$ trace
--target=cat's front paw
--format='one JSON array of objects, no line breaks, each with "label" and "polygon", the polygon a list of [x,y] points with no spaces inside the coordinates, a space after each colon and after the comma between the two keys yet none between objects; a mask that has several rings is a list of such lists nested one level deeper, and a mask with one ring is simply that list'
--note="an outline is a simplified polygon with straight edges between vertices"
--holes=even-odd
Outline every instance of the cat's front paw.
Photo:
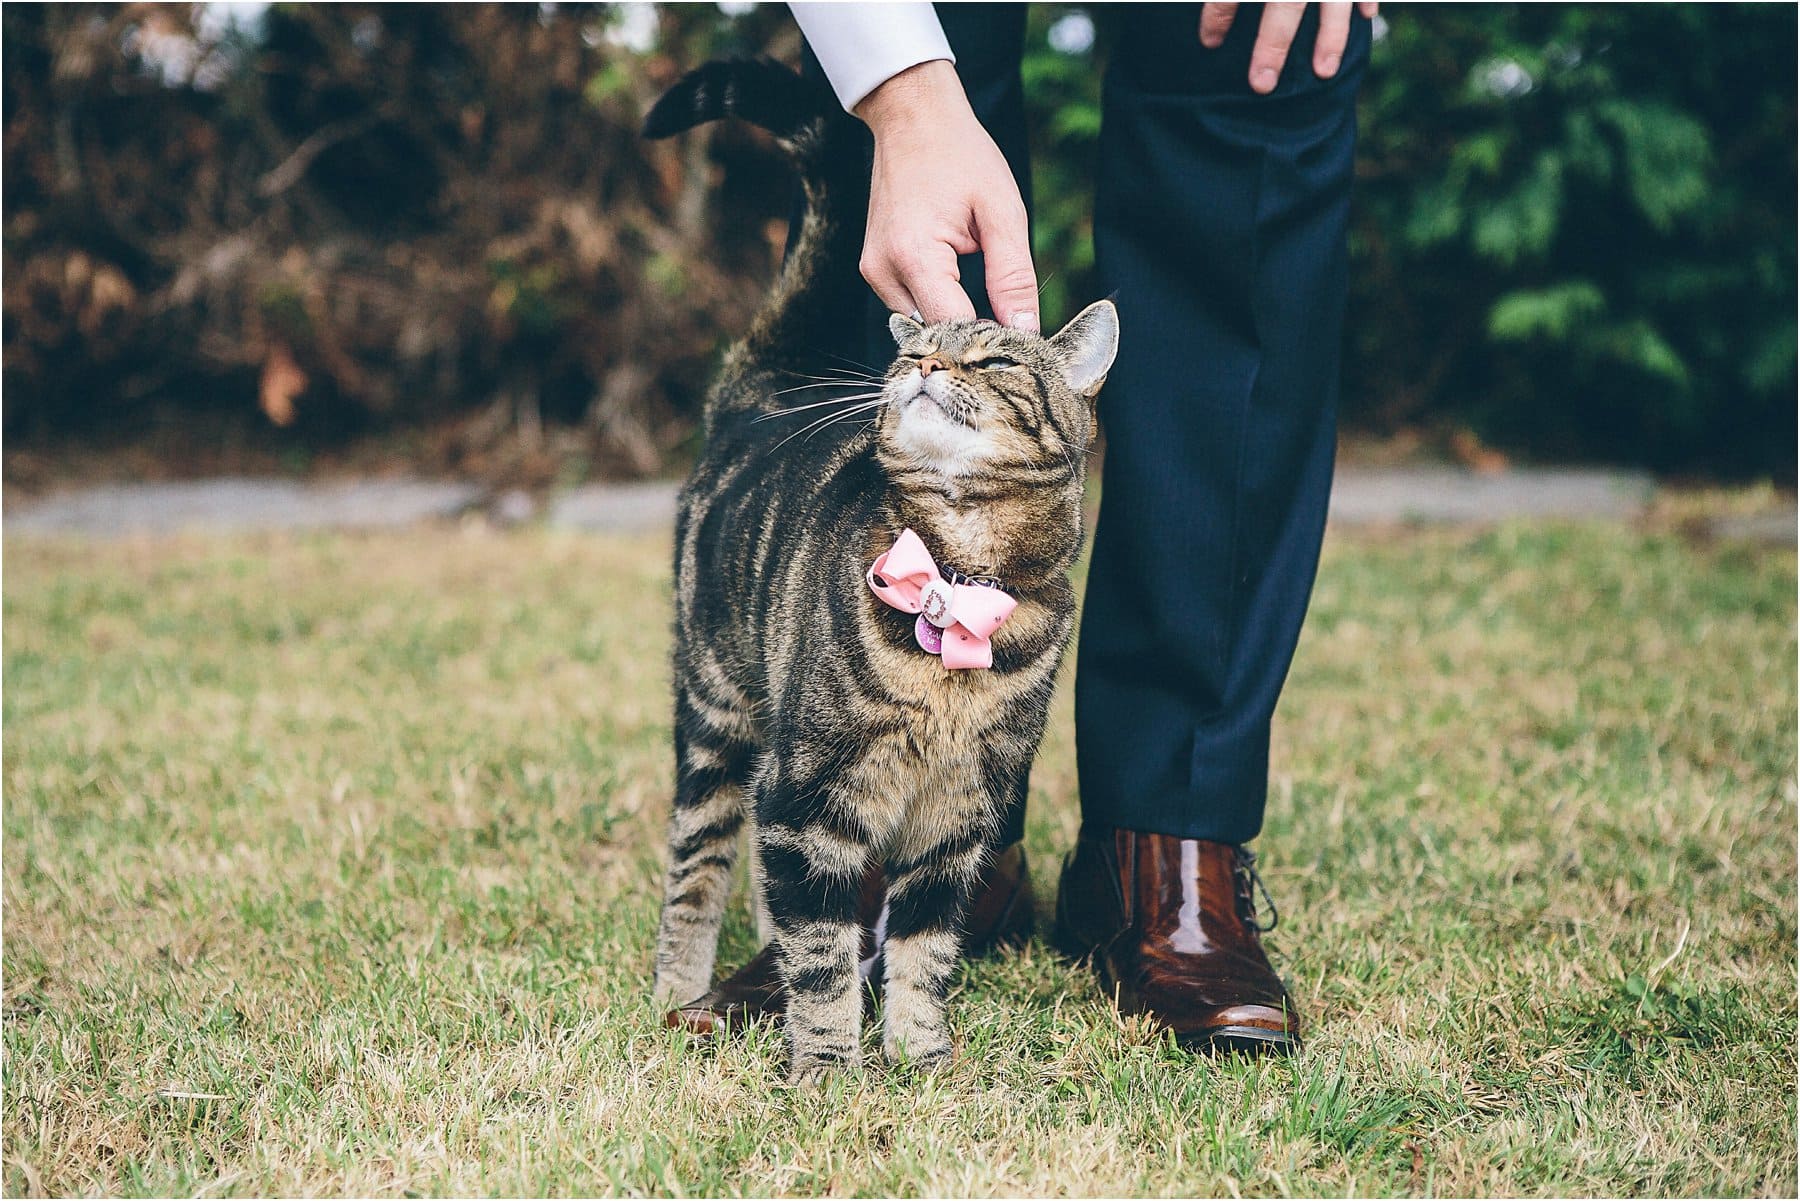
[{"label": "cat's front paw", "polygon": [[948,1036],[939,1032],[915,1034],[912,1038],[884,1039],[884,1054],[889,1061],[914,1071],[929,1074],[941,1072],[950,1065],[954,1057],[954,1048]]},{"label": "cat's front paw", "polygon": [[787,1083],[797,1088],[817,1089],[834,1077],[845,1075],[857,1071],[860,1067],[859,1058],[834,1055],[806,1055],[795,1057],[790,1064]]},{"label": "cat's front paw", "polygon": [[904,1056],[897,1064],[906,1070],[925,1075],[937,1075],[948,1071],[954,1062],[954,1052],[948,1048],[943,1050],[917,1056]]},{"label": "cat's front paw", "polygon": [[665,1006],[681,1006],[690,1004],[702,997],[711,989],[710,968],[704,976],[695,971],[685,971],[677,969],[658,969],[654,981],[652,994],[654,1003]]}]

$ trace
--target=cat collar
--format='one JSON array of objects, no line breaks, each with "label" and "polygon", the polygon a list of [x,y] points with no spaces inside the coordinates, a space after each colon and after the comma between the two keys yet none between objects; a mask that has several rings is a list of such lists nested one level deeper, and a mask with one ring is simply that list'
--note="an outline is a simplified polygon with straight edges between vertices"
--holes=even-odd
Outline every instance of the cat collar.
[{"label": "cat collar", "polygon": [[867,572],[867,583],[878,599],[892,608],[917,615],[914,637],[923,650],[940,657],[946,669],[990,668],[994,660],[990,638],[1015,608],[1017,601],[994,583],[940,569],[914,531],[905,528],[889,550],[879,555]]}]

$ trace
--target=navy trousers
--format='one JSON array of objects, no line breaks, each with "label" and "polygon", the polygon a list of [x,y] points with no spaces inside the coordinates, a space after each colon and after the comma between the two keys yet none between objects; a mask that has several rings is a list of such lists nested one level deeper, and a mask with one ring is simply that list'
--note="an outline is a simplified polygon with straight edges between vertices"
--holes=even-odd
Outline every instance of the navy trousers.
[{"label": "navy trousers", "polygon": [[[1274,94],[1258,97],[1246,82],[1261,6],[1242,5],[1224,47],[1207,51],[1198,43],[1199,4],[1096,5],[1109,53],[1094,215],[1097,268],[1120,313],[1122,345],[1098,406],[1106,443],[1101,506],[1080,633],[1075,685],[1079,776],[1084,823],[1241,843],[1260,832],[1266,798],[1270,721],[1297,642],[1315,575],[1332,475],[1357,87],[1367,63],[1371,22],[1357,16],[1338,76],[1319,81],[1310,68],[1318,10],[1310,8]],[[1025,12],[1020,5],[956,4],[937,8],[971,103],[1030,196],[1020,64]],[[875,365],[892,358],[883,308],[871,295],[868,336],[858,356]],[[964,288],[985,316],[988,312],[978,255],[962,262]],[[1024,796],[1019,796],[1003,841],[1023,836]],[[1071,314],[1043,314],[1046,331]]]}]

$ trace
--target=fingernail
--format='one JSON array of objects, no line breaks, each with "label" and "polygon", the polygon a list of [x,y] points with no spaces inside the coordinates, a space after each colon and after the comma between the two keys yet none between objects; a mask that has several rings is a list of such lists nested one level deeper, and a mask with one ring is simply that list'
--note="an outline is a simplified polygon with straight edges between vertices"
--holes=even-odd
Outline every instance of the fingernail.
[{"label": "fingernail", "polygon": [[1335,74],[1340,62],[1338,56],[1327,56],[1321,60],[1317,67],[1316,72],[1320,77],[1329,77]]},{"label": "fingernail", "polygon": [[1038,314],[1032,311],[1022,311],[1013,315],[1010,322],[1012,328],[1026,332],[1036,333],[1040,330]]},{"label": "fingernail", "polygon": [[1271,68],[1263,67],[1253,72],[1252,83],[1253,87],[1266,91],[1273,91],[1278,79],[1278,73]]}]

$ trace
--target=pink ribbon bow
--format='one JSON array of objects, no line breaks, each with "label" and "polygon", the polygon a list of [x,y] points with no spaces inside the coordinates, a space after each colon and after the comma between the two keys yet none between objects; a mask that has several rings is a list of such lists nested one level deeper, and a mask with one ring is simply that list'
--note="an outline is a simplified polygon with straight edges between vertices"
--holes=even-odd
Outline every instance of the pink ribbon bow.
[{"label": "pink ribbon bow", "polygon": [[916,641],[929,653],[940,655],[945,669],[990,668],[994,658],[990,638],[1016,607],[1018,601],[997,587],[947,582],[919,537],[910,528],[903,531],[891,548],[876,559],[866,575],[870,588],[883,603],[901,611],[918,614],[914,630]]}]

